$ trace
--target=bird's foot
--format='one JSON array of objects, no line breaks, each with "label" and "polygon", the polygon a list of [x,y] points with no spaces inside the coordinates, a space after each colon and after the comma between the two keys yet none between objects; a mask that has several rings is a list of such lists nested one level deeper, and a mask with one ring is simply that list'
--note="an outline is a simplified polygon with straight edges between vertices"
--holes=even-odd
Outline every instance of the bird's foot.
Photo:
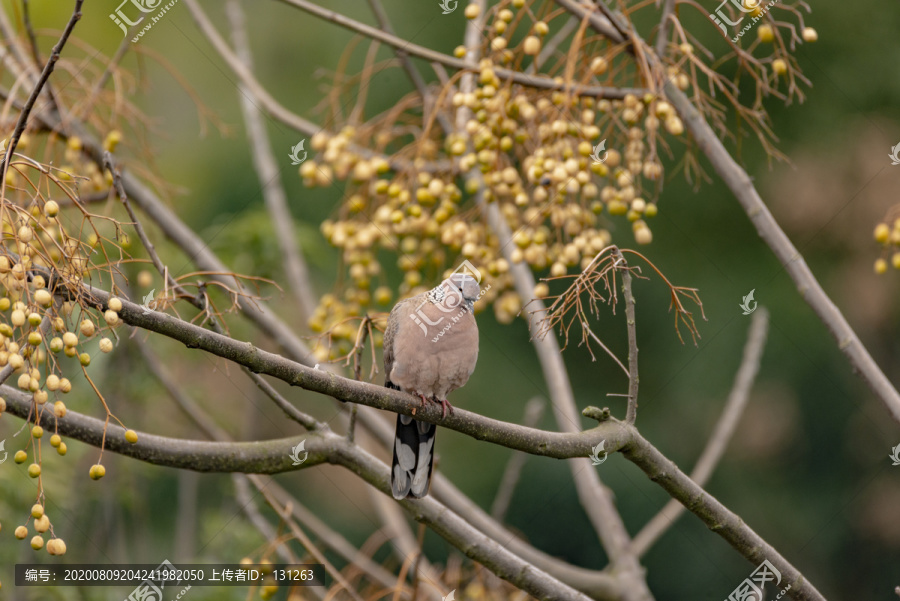
[{"label": "bird's foot", "polygon": [[427,399],[424,394],[420,393],[416,393],[417,396],[421,399],[422,407],[424,408],[427,404]]},{"label": "bird's foot", "polygon": [[444,399],[440,399],[434,398],[434,402],[440,403],[442,407],[442,419],[446,418],[448,411],[452,416],[453,411],[453,407],[448,400]]}]

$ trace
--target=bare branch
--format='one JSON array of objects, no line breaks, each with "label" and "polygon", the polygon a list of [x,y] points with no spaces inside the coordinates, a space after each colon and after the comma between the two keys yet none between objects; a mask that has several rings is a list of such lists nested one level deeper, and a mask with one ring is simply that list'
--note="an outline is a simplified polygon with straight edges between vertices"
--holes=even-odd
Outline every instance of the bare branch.
[{"label": "bare branch", "polygon": [[[705,486],[715,467],[722,456],[734,432],[749,398],[750,390],[757,375],[767,335],[769,318],[765,308],[760,307],[753,315],[747,341],[744,348],[742,362],[736,375],[733,386],[721,415],[690,477],[699,486]],[[669,501],[659,513],[650,520],[632,541],[632,548],[638,556],[642,556],[678,518],[685,508],[675,499]]]},{"label": "bare branch", "polygon": [[[323,8],[307,0],[280,0],[283,2],[323,19],[372,39],[378,40],[412,55],[459,70],[478,71],[477,65],[421,46],[349,18],[340,13]],[[529,75],[521,72],[494,66],[494,71],[499,78],[517,83],[528,87],[551,90],[564,90],[583,97],[622,99],[627,94],[642,96],[648,90],[640,89],[574,85],[558,82],[551,78],[538,75]]]},{"label": "bare branch", "polygon": [[0,165],[0,190],[5,190],[6,184],[6,175],[11,161],[34,106],[42,90],[60,57],[61,52],[65,45],[77,22],[82,18],[81,8],[84,0],[76,0],[73,12],[61,35],[60,39],[54,47],[33,89],[20,114],[12,135],[9,139],[4,157]]},{"label": "bare branch", "polygon": [[805,576],[752,529],[737,515],[733,513],[686,475],[631,426],[623,426],[632,433],[632,442],[621,450],[623,455],[643,470],[652,481],[659,485],[705,523],[714,532],[718,534],[755,566],[767,559],[782,573],[782,583],[791,585],[791,597],[803,601],[826,601],[824,597]]},{"label": "bare branch", "polygon": [[[629,350],[628,355],[629,367],[628,371],[629,383],[628,402],[626,416],[626,423],[633,425],[636,419],[636,413],[638,402],[639,375],[638,368],[638,350],[636,336],[635,300],[632,291],[632,279],[630,270],[621,253],[616,247],[613,252],[613,256],[616,260],[615,264],[622,274],[623,294],[625,305],[626,324]],[[618,267],[621,261],[622,266]]]},{"label": "bare branch", "polygon": [[[292,462],[286,451],[299,441],[297,437],[270,441],[241,443],[204,442],[167,438],[139,432],[139,442],[133,445],[124,440],[124,429],[110,425],[106,443],[106,450],[160,465],[193,470],[256,473],[274,473]],[[480,563],[500,577],[536,597],[568,601],[592,601],[589,597],[560,582],[516,556],[499,543],[488,537],[434,499],[403,500],[399,503],[419,521],[427,525],[470,558]],[[305,435],[309,457],[302,465],[303,469],[326,461],[342,466],[385,494],[390,494],[389,467],[343,437],[334,433]],[[48,430],[57,425],[59,434],[99,447],[104,433],[103,421],[70,411],[57,423],[51,412],[45,412],[38,421]],[[8,402],[7,411],[22,418],[27,415],[31,407],[31,397],[4,384],[0,389]]]},{"label": "bare branch", "polygon": [[871,356],[843,315],[818,282],[800,253],[780,227],[760,196],[748,174],[732,157],[701,115],[682,92],[668,82],[663,90],[713,167],[735,196],[756,228],[759,235],[776,256],[797,287],[802,297],[811,307],[833,336],[855,372],[859,373],[875,395],[880,399],[895,420],[900,424],[900,394]]},{"label": "bare branch", "polygon": [[[271,144],[252,91],[242,83],[239,87],[239,96],[248,137],[251,144],[251,153],[266,206],[269,212],[279,246],[286,278],[298,305],[300,319],[303,324],[311,317],[316,306],[316,300],[311,289],[309,274],[294,232],[294,220],[288,207],[286,194],[281,181],[281,174],[271,149]],[[252,69],[252,59],[244,21],[244,15],[239,2],[230,0],[226,6],[232,30],[232,38],[237,56],[248,69]]]}]

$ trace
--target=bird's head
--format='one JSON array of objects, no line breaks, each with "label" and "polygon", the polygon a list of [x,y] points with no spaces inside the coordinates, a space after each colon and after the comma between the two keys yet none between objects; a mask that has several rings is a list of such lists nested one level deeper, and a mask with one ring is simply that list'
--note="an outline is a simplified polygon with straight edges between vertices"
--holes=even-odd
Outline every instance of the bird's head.
[{"label": "bird's head", "polygon": [[455,273],[446,280],[456,293],[461,295],[465,301],[474,302],[480,297],[480,287],[478,282],[472,275],[461,273]]}]

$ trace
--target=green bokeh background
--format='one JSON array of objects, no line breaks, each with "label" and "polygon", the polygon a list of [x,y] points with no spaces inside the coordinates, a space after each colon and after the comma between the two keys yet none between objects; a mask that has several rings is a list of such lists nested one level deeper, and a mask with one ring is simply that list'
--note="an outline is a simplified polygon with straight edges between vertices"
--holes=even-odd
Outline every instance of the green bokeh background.
[{"label": "green bokeh background", "polygon": [[[887,453],[900,441],[900,429],[847,364],[834,342],[757,234],[734,198],[702,161],[712,180],[695,189],[670,164],[653,227],[654,243],[643,251],[676,284],[699,288],[706,315],[698,345],[680,344],[673,329],[666,288],[656,279],[635,284],[642,390],[638,424],[643,434],[685,471],[690,471],[719,415],[739,364],[749,322],[737,306],[750,289],[771,314],[771,328],[759,376],[736,435],[707,488],[800,569],[828,599],[890,599],[900,582],[900,467],[892,467]],[[795,55],[812,85],[803,104],[767,101],[779,147],[792,162],[771,162],[751,137],[741,141],[741,159],[765,201],[891,381],[900,383],[896,270],[878,278],[871,267],[879,252],[871,229],[900,198],[900,167],[891,167],[887,154],[900,140],[897,107],[900,103],[900,10],[872,0],[853,3],[821,0],[806,20],[819,32],[819,42],[799,47]],[[235,76],[224,66],[179,2],[137,45],[168,60],[231,131],[203,135],[192,99],[154,58],[130,53],[123,64],[141,75],[132,100],[154,120],[152,169],[172,185],[169,204],[235,271],[280,279],[278,252],[244,135]],[[236,561],[264,544],[235,501],[230,476],[184,474],[104,454],[108,477],[97,484],[86,477],[98,451],[73,441],[67,458],[48,457],[43,471],[55,532],[67,540],[69,562]],[[351,35],[277,1],[246,2],[256,77],[290,110],[312,119]],[[541,549],[579,565],[602,569],[606,558],[577,500],[569,471],[560,461],[530,456],[517,488],[507,522]],[[658,600],[722,600],[755,568],[688,513],[645,556],[649,584]],[[522,320],[502,327],[488,310],[478,316],[482,342],[479,365],[466,388],[455,393],[454,404],[500,419],[519,422],[527,399],[548,394]],[[247,440],[299,434],[233,367],[151,336],[174,376],[234,436]],[[136,429],[182,437],[201,438],[125,344],[92,366],[118,415]],[[317,226],[336,209],[338,189],[306,190],[286,155],[301,136],[270,119],[267,126],[317,293],[330,292],[338,275],[337,252],[324,243]],[[324,520],[360,545],[380,526],[361,484],[339,468],[319,467],[278,478]],[[11,535],[33,502],[32,483],[12,460],[0,465],[0,599],[109,599],[118,589],[14,589],[11,565],[39,558]],[[483,507],[489,507],[509,452],[443,429],[437,441],[441,470]],[[462,38],[462,10],[443,16],[436,2],[384,1],[398,34],[449,54]],[[633,535],[659,510],[668,496],[625,459],[615,454],[599,469]],[[573,345],[565,354],[579,406],[608,404],[617,416],[625,415],[622,399],[605,395],[625,392],[627,381],[610,361]],[[88,2],[75,34],[109,57],[122,39],[108,17],[116,1]],[[388,108],[411,87],[401,69],[378,72],[369,96],[368,115]],[[59,29],[68,16],[72,2],[32,2],[36,27]],[[601,316],[597,329],[612,348],[624,355],[625,332],[622,314]],[[324,397],[291,389],[289,398],[324,420],[333,418],[337,409]],[[364,2],[322,1],[321,5],[374,24]],[[98,416],[102,410],[81,382],[69,408]],[[3,416],[0,431],[10,455],[17,449],[19,419]],[[246,591],[193,588],[190,599],[242,599]],[[690,16],[684,25],[715,48],[717,34],[701,17]],[[164,260],[178,274],[193,269],[184,256],[163,245]],[[425,540],[429,557],[441,563],[450,548],[431,532]],[[267,288],[288,323],[302,329],[286,298]],[[222,32],[228,26],[217,1],[203,3]],[[230,320],[239,339],[255,335],[240,318]],[[620,223],[616,241],[628,245],[632,236]],[[360,67],[364,43],[352,58],[350,73]],[[656,17],[652,7],[638,23],[645,28]],[[48,30],[41,43],[46,53],[56,33]],[[539,426],[557,429],[548,410]]]}]

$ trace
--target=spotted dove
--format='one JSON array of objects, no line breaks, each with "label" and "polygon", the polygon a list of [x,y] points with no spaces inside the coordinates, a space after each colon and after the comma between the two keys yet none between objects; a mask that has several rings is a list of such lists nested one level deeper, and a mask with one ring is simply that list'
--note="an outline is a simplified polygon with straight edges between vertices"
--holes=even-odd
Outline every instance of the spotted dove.
[{"label": "spotted dove", "polygon": [[[443,418],[452,407],[446,399],[450,392],[465,385],[475,367],[478,353],[478,330],[474,315],[474,303],[479,297],[479,283],[469,274],[455,273],[432,290],[398,302],[390,313],[384,337],[384,352],[385,386],[420,396],[424,407],[426,400],[441,403]],[[425,497],[429,490],[434,454],[435,426],[398,413],[391,471],[392,494],[396,499]]]}]

